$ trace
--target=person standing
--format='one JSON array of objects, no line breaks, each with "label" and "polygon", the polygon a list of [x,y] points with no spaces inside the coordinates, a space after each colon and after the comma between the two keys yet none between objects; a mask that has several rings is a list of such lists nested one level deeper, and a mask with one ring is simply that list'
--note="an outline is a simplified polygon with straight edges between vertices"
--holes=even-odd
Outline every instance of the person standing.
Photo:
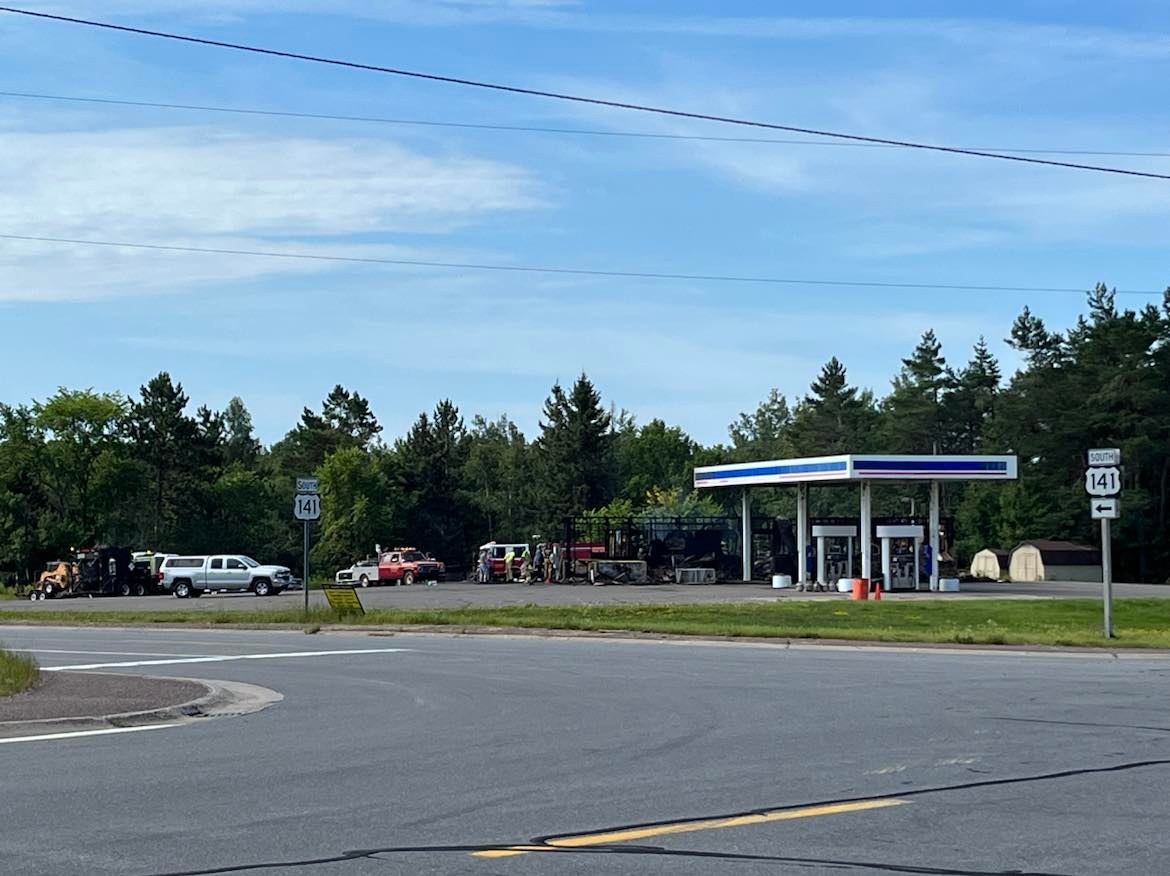
[{"label": "person standing", "polygon": [[542,581],[546,555],[545,550],[545,545],[542,543],[538,543],[533,558],[533,563],[532,574],[538,582]]},{"label": "person standing", "polygon": [[478,583],[485,584],[490,582],[491,578],[490,555],[488,549],[482,549],[479,554],[478,575]]},{"label": "person standing", "polygon": [[559,542],[555,542],[552,547],[551,555],[552,575],[552,580],[558,582],[563,579],[563,570],[562,566],[563,560],[563,552]]},{"label": "person standing", "polygon": [[531,552],[526,544],[521,556],[521,579],[528,585],[532,585],[531,574]]},{"label": "person standing", "polygon": [[505,580],[510,583],[514,580],[513,575],[513,566],[515,558],[514,548],[507,547],[504,557],[504,570]]}]

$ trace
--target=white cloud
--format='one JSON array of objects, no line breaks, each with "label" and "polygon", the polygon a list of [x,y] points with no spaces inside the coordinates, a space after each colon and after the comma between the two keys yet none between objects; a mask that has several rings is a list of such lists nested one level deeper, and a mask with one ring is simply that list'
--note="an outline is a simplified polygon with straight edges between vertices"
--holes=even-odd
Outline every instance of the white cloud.
[{"label": "white cloud", "polygon": [[[912,39],[949,45],[990,47],[996,50],[1032,54],[1039,51],[1081,56],[1099,56],[1130,60],[1170,59],[1170,34],[1117,28],[1013,21],[1005,19],[950,17],[767,16],[638,14],[612,14],[589,9],[577,0],[103,0],[102,17],[146,16],[183,14],[204,19],[230,19],[259,14],[305,14],[343,16],[422,26],[453,26],[502,23],[539,28],[595,32],[636,33],[778,41],[869,40]],[[22,5],[40,11],[94,17],[93,5],[66,0],[30,1]]]},{"label": "white cloud", "polygon": [[[351,235],[442,234],[499,213],[539,208],[543,203],[540,183],[528,171],[510,164],[465,157],[428,157],[380,140],[338,141],[234,135],[201,128],[154,129],[39,133],[7,131],[0,140],[0,160],[6,171],[0,179],[0,233],[256,250],[293,250],[321,255],[396,258],[438,258],[433,248],[352,242]],[[0,299],[97,297],[220,280],[257,278],[268,274],[322,272],[338,265],[233,256],[216,256],[56,246],[3,241],[8,269],[0,280]]]}]

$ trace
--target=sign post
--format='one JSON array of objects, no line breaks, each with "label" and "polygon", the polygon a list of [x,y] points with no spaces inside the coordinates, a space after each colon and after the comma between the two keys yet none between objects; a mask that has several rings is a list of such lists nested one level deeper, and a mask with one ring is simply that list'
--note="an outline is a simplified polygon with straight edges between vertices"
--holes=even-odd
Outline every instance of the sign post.
[{"label": "sign post", "polygon": [[1111,639],[1114,634],[1112,612],[1112,568],[1111,545],[1111,521],[1120,517],[1120,502],[1117,497],[1121,490],[1120,450],[1116,448],[1101,448],[1088,450],[1088,469],[1085,475],[1086,492],[1090,495],[1090,511],[1093,519],[1099,519],[1101,524],[1101,548],[1104,610],[1104,636]]},{"label": "sign post", "polygon": [[294,499],[294,518],[303,521],[303,578],[304,608],[307,616],[309,606],[309,556],[310,522],[320,518],[319,479],[309,477],[297,477],[296,482],[296,495]]}]

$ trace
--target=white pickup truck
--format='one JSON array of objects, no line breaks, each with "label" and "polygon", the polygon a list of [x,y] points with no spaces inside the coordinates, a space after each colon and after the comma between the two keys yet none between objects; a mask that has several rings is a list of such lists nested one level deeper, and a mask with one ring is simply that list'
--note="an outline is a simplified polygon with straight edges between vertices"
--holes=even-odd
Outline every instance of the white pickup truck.
[{"label": "white pickup truck", "polygon": [[160,571],[160,585],[179,598],[197,597],[208,591],[250,591],[259,596],[277,595],[292,584],[291,570],[286,566],[263,565],[244,555],[196,556],[170,556],[165,559]]}]

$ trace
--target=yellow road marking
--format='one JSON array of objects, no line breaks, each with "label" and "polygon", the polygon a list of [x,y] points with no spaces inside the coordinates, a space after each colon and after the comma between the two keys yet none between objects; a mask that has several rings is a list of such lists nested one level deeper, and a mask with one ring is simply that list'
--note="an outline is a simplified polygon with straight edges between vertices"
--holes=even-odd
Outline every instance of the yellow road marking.
[{"label": "yellow road marking", "polygon": [[501,858],[560,848],[577,848],[616,843],[668,835],[745,826],[813,817],[871,810],[901,805],[910,801],[895,799],[876,799],[790,809],[781,809],[730,817],[676,822],[650,826],[554,838],[547,841],[546,845],[520,845],[474,852],[474,856],[488,858]]}]

